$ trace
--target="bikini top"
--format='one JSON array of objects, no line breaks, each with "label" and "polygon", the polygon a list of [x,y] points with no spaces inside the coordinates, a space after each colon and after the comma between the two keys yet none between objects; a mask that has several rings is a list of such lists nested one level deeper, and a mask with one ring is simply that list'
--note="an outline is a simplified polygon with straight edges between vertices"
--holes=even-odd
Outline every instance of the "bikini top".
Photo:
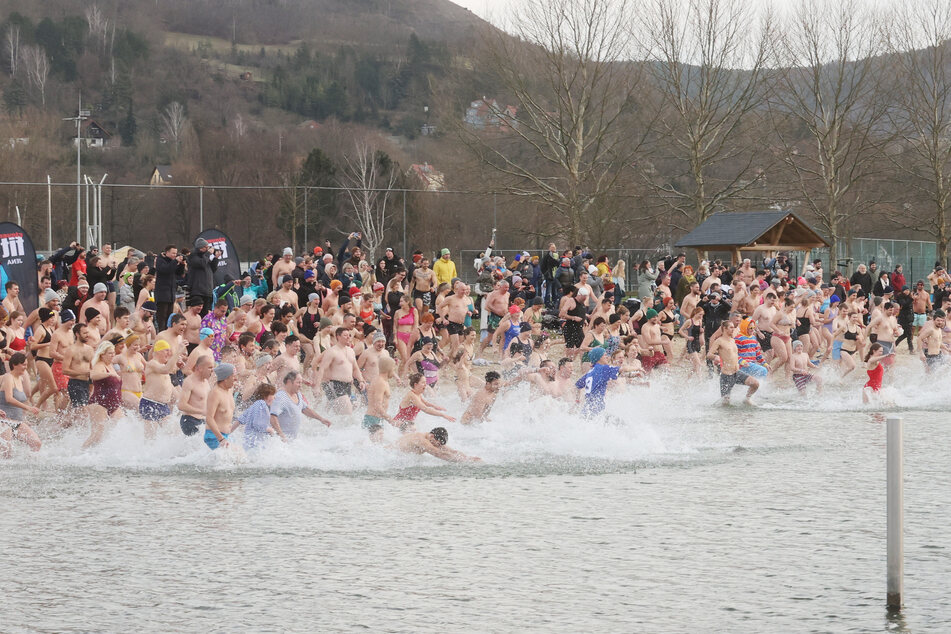
[{"label": "bikini top", "polygon": [[398,325],[412,325],[414,322],[414,312],[415,308],[411,307],[409,312],[398,320]]}]

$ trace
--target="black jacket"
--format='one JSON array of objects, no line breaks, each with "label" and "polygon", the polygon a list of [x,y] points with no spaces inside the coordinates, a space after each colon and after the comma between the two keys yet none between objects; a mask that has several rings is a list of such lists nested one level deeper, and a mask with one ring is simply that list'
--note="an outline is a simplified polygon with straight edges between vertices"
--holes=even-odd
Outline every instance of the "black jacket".
[{"label": "black jacket", "polygon": [[850,279],[850,283],[853,287],[857,284],[861,285],[860,295],[865,296],[870,295],[873,286],[871,275],[866,272],[864,274],[857,271],[853,273]]},{"label": "black jacket", "polygon": [[106,283],[114,279],[117,269],[113,267],[102,269],[95,266],[89,266],[86,273],[86,277],[92,289],[98,283]]},{"label": "black jacket", "polygon": [[212,297],[214,285],[213,280],[213,266],[211,260],[211,254],[207,252],[203,253],[197,249],[189,254],[187,262],[188,266],[188,284],[191,294],[206,297]]},{"label": "black jacket", "polygon": [[185,270],[185,264],[174,259],[169,258],[163,254],[159,254],[156,258],[155,265],[156,285],[154,291],[155,301],[166,303],[175,301],[176,291],[176,280],[184,274]]},{"label": "black jacket", "polygon": [[555,270],[560,266],[560,259],[557,255],[557,252],[553,257],[550,252],[546,251],[541,260],[540,264],[544,280],[552,280]]}]

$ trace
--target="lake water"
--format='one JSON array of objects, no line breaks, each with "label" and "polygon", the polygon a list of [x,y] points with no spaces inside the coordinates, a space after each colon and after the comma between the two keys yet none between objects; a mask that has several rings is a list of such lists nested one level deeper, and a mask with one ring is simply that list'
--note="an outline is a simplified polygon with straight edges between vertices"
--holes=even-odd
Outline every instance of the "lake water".
[{"label": "lake water", "polygon": [[[47,443],[40,455],[28,455],[22,446],[0,468],[0,528],[6,537],[0,553],[0,632],[282,632],[286,631],[485,632],[555,631],[564,632],[798,632],[947,631],[951,616],[948,588],[951,514],[945,391],[921,392],[924,378],[916,368],[908,368],[889,393],[896,403],[888,409],[862,406],[855,381],[802,400],[790,389],[762,390],[757,408],[711,406],[717,395],[713,382],[687,385],[666,379],[610,397],[607,421],[577,421],[557,406],[530,398],[523,388],[502,396],[488,423],[472,429],[449,423],[450,445],[484,458],[485,464],[448,465],[371,445],[357,426],[334,429],[312,428],[293,446],[274,445],[242,462],[209,452],[198,438],[185,439],[172,431],[147,444],[135,423],[123,422],[91,453],[78,450],[85,434],[75,429]],[[882,411],[902,414],[905,420],[906,610],[899,619],[885,612],[885,425]],[[928,382],[947,386],[948,376]]]}]

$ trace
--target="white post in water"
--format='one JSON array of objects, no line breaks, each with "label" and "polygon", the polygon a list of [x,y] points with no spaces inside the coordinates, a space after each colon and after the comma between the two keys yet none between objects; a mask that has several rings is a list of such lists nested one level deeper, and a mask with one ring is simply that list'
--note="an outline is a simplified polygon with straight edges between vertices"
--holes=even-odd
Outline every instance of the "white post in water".
[{"label": "white post in water", "polygon": [[889,417],[886,422],[887,434],[887,609],[901,611],[903,587],[903,419],[899,417]]}]

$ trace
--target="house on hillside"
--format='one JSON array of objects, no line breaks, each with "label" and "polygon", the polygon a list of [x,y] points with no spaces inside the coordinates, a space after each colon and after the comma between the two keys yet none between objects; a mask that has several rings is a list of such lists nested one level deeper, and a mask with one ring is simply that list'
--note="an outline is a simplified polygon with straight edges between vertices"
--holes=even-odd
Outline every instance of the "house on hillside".
[{"label": "house on hillside", "polygon": [[321,128],[321,124],[312,119],[310,120],[306,120],[300,123],[297,127],[303,130],[317,130]]},{"label": "house on hillside", "polygon": [[[106,127],[95,120],[89,119],[83,123],[82,134],[81,140],[86,148],[108,149],[121,147],[121,138],[109,131]],[[78,141],[74,138],[73,142],[74,146]]]},{"label": "house on hillside", "polygon": [[151,175],[149,185],[154,186],[168,185],[172,184],[172,174],[170,165],[156,165]]},{"label": "house on hillside", "polygon": [[510,132],[517,128],[517,107],[510,105],[502,106],[494,99],[489,99],[483,97],[470,103],[464,118],[465,124],[476,130],[480,130],[504,132]]},{"label": "house on hillside", "polygon": [[445,179],[444,175],[429,164],[424,162],[423,164],[413,164],[410,168],[410,174],[414,175],[420,182],[425,190],[430,191],[442,191],[445,187]]}]

